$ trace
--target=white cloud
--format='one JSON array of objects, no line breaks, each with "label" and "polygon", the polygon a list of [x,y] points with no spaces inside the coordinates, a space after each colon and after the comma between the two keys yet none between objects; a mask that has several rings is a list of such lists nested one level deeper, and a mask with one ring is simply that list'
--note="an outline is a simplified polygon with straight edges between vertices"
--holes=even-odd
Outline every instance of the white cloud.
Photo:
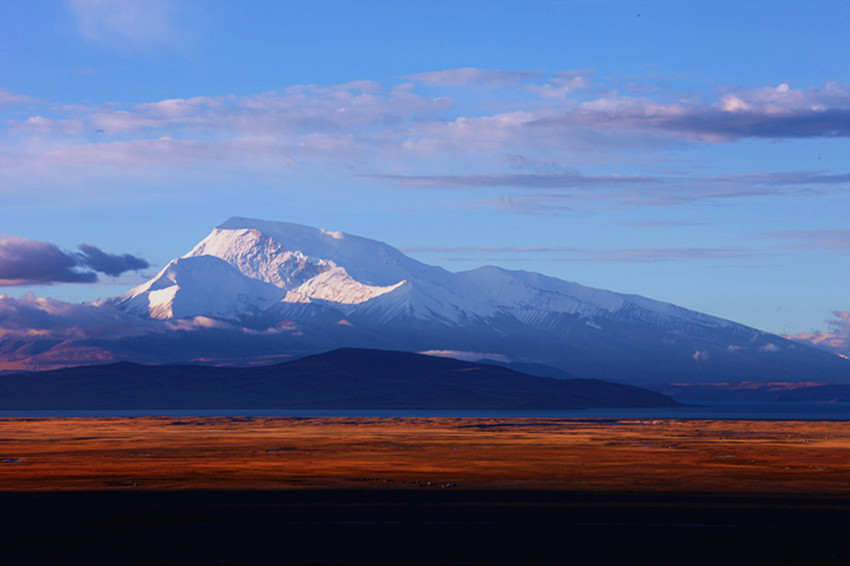
[{"label": "white cloud", "polygon": [[54,339],[83,338],[100,338],[117,339],[129,336],[138,336],[156,329],[156,324],[115,310],[87,304],[72,304],[48,298],[39,297],[29,294],[19,299],[15,299],[7,295],[0,295],[0,336],[7,338],[41,338]]},{"label": "white cloud", "polygon": [[700,362],[707,362],[711,359],[710,353],[706,350],[698,350],[700,351],[695,351],[692,357],[695,361]]},{"label": "white cloud", "polygon": [[502,354],[451,350],[429,350],[420,352],[420,354],[439,357],[452,358],[464,361],[472,362],[488,359],[505,363],[509,363],[510,359],[506,356]]},{"label": "white cloud", "polygon": [[753,257],[756,251],[743,248],[702,248],[690,247],[601,249],[561,246],[534,247],[530,246],[505,246],[483,247],[461,246],[457,247],[436,246],[426,247],[403,248],[401,251],[408,253],[436,255],[440,261],[468,261],[500,263],[510,261],[529,261],[533,257],[533,261],[560,262],[602,262],[655,263],[667,261],[698,261]]},{"label": "white cloud", "polygon": [[591,86],[590,71],[572,71],[568,72],[557,73],[550,81],[542,85],[531,84],[527,86],[528,90],[537,94],[542,98],[551,99],[561,99],[576,91],[589,89]]},{"label": "white cloud", "polygon": [[817,229],[815,230],[804,230],[773,232],[763,235],[764,238],[793,242],[779,246],[784,249],[796,249],[827,250],[842,253],[850,252],[850,229]]},{"label": "white cloud", "polygon": [[184,331],[193,331],[201,329],[218,329],[233,330],[241,328],[225,321],[218,320],[203,316],[196,316],[191,318],[167,320],[163,323],[171,330]]},{"label": "white cloud", "polygon": [[524,81],[539,78],[540,74],[536,72],[524,71],[510,71],[473,68],[461,68],[457,69],[421,73],[408,76],[409,80],[440,86],[454,86],[480,84],[490,87],[501,87],[512,86]]},{"label": "white cloud", "polygon": [[723,97],[723,108],[731,106],[730,111],[759,111],[769,115],[802,110],[820,111],[836,107],[847,107],[850,103],[850,93],[847,88],[836,82],[830,82],[819,88],[799,89],[792,89],[786,82],[774,87],[763,87],[743,91]]},{"label": "white cloud", "polygon": [[86,132],[87,126],[80,121],[68,119],[55,120],[38,115],[31,116],[24,121],[10,120],[8,124],[11,130],[26,135],[79,135]]},{"label": "white cloud", "polygon": [[67,0],[68,7],[75,20],[80,34],[89,39],[113,48],[130,49],[147,49],[153,47],[173,47],[180,41],[181,33],[175,21],[175,3],[167,0]]},{"label": "white cloud", "polygon": [[[586,175],[576,171],[549,172],[549,171],[526,173],[491,173],[456,175],[370,175],[370,177],[391,182],[401,186],[425,188],[501,188],[523,190],[521,193],[478,201],[476,206],[526,214],[548,214],[600,205],[615,207],[662,206],[688,204],[696,201],[789,195],[810,196],[825,194],[831,186],[846,183],[848,175],[824,175],[808,172],[752,173],[741,175],[715,175],[711,176],[662,174],[650,175]],[[831,237],[824,233],[814,234],[811,238],[831,238],[836,249],[847,242],[842,230],[837,230]],[[770,238],[805,239],[807,234],[776,233]]]},{"label": "white cloud", "polygon": [[834,311],[834,318],[826,321],[829,330],[821,331],[806,332],[793,335],[786,336],[786,338],[812,345],[819,348],[842,356],[846,358],[850,357],[850,311]]},{"label": "white cloud", "polygon": [[[745,137],[817,137],[850,135],[850,89],[837,83],[804,90],[783,86],[723,93],[717,102],[706,104],[684,96],[677,100],[622,96],[615,91],[591,90],[589,70],[544,75],[539,73],[459,69],[415,76],[432,87],[430,96],[415,93],[417,86],[407,83],[387,87],[368,80],[328,86],[294,85],[277,91],[238,96],[175,98],[137,104],[73,105],[38,103],[30,116],[15,116],[0,133],[0,163],[5,171],[0,190],[24,186],[50,187],[56,180],[88,187],[93,176],[118,181],[123,176],[150,176],[157,166],[182,168],[181,175],[206,180],[211,174],[207,164],[249,169],[260,161],[284,174],[296,166],[331,168],[348,175],[372,176],[410,187],[496,188],[504,193],[478,205],[527,214],[553,214],[588,206],[659,206],[711,199],[817,193],[848,182],[848,175],[809,171],[719,176],[656,174],[584,174],[567,167],[579,160],[592,164],[599,160],[618,161],[627,151],[635,161],[663,148],[684,147],[684,139],[718,143]],[[513,89],[512,96],[475,92],[473,99],[492,97],[477,105],[444,96],[439,87],[449,83],[461,86],[476,81]],[[80,10],[113,10],[102,3],[76,2]],[[27,99],[0,90],[0,101],[21,102]],[[522,194],[503,194],[520,188]]]},{"label": "white cloud", "polygon": [[7,106],[19,106],[33,104],[38,102],[34,99],[25,95],[18,94],[2,88],[0,88],[0,108]]}]

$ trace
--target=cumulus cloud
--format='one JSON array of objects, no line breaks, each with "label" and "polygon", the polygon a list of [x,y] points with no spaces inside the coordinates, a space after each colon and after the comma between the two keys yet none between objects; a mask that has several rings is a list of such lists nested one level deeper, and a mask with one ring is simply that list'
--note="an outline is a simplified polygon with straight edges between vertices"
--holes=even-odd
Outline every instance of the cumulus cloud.
[{"label": "cumulus cloud", "polygon": [[834,318],[826,321],[829,330],[821,331],[807,332],[786,336],[787,338],[812,345],[819,348],[842,356],[846,358],[850,357],[850,311],[835,311],[833,314]]},{"label": "cumulus cloud", "polygon": [[203,330],[226,330],[249,334],[297,334],[298,326],[290,321],[285,321],[269,328],[255,329],[244,327],[232,321],[225,321],[203,316],[180,319],[159,320],[142,318],[116,309],[102,302],[74,304],[50,298],[38,297],[31,293],[19,298],[0,294],[0,339],[51,340],[82,339],[99,339],[114,340],[131,336],[139,336],[151,333],[189,332]]},{"label": "cumulus cloud", "polygon": [[829,82],[818,88],[800,89],[792,89],[788,83],[783,83],[775,87],[761,87],[728,94],[722,97],[721,110],[732,112],[742,112],[758,110],[767,114],[781,114],[788,111],[803,110],[819,111],[832,107],[845,107],[850,106],[850,94],[845,87],[836,82]]},{"label": "cumulus cloud", "polygon": [[0,295],[0,337],[33,339],[38,338],[61,339],[78,338],[108,338],[113,339],[128,336],[140,335],[154,328],[154,323],[122,313],[113,309],[87,304],[72,304],[28,294],[19,300],[7,295]]},{"label": "cumulus cloud", "polygon": [[143,269],[149,267],[148,261],[128,254],[119,255],[107,254],[94,246],[86,244],[80,245],[81,253],[64,252],[55,244],[16,237],[0,239],[0,285],[8,286],[61,283],[93,283],[98,281],[98,272],[111,276],[117,276],[127,271]]},{"label": "cumulus cloud", "polygon": [[[198,358],[200,362],[207,361],[222,362],[220,346],[209,345],[208,333],[212,333],[229,344],[247,335],[270,338],[285,333],[300,335],[295,323],[286,322],[267,329],[248,329],[233,323],[202,316],[177,320],[155,320],[143,318],[120,311],[104,303],[71,304],[49,298],[37,297],[30,293],[20,299],[0,294],[0,370],[41,370],[74,365],[82,365],[127,359],[126,338],[144,337],[164,345],[179,342],[201,345],[212,354],[208,359]],[[153,347],[156,352],[147,361],[153,363],[162,363],[163,350]],[[134,358],[150,354],[150,349],[134,350]],[[281,356],[269,356],[262,359],[267,363]]]}]

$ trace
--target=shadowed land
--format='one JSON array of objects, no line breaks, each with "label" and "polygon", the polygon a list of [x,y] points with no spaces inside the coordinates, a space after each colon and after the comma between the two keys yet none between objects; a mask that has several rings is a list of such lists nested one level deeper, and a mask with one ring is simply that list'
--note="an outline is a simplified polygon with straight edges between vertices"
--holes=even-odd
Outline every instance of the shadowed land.
[{"label": "shadowed land", "polygon": [[174,564],[367,563],[453,564],[622,563],[753,562],[779,564],[847,564],[850,557],[850,422],[542,419],[362,418],[112,418],[104,419],[0,419],[0,500],[8,539],[2,563]]},{"label": "shadowed land", "polygon": [[667,396],[642,388],[594,379],[577,379],[551,368],[559,378],[528,375],[502,366],[396,351],[342,348],[278,364],[247,367],[140,365],[126,362],[93,366],[80,366],[40,372],[0,375],[0,410],[183,409],[344,409],[502,410],[507,409],[561,409],[599,407],[672,407],[678,404]]}]

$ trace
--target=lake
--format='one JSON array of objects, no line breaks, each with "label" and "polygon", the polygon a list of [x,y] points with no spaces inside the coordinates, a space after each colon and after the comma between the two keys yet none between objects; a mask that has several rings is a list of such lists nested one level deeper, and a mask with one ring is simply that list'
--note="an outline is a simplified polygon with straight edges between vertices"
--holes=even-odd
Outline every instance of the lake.
[{"label": "lake", "polygon": [[716,419],[805,420],[830,420],[841,421],[850,420],[850,403],[805,402],[703,402],[698,406],[686,406],[671,408],[610,408],[563,410],[512,410],[488,411],[387,409],[383,410],[283,410],[257,409],[177,410],[160,409],[152,410],[54,410],[0,411],[0,418],[119,417],[163,416],[184,417],[194,416],[251,417],[406,417],[535,418],[645,418],[668,419]]}]

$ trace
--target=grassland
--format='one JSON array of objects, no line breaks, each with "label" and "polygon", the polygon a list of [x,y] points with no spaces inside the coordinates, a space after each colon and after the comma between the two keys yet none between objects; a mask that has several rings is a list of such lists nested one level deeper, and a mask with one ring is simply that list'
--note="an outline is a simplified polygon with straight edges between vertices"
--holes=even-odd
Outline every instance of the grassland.
[{"label": "grassland", "polygon": [[0,490],[199,489],[399,488],[448,486],[472,489],[625,490],[665,491],[850,493],[850,422],[763,421],[390,418],[375,419],[217,418],[128,418],[0,419]]},{"label": "grassland", "polygon": [[85,418],[77,419],[0,419],[0,503],[5,541],[3,564],[365,564],[563,564],[567,558],[573,563],[620,564],[743,563],[800,564],[847,564],[850,554],[850,423],[796,421],[382,418],[183,418]]}]

